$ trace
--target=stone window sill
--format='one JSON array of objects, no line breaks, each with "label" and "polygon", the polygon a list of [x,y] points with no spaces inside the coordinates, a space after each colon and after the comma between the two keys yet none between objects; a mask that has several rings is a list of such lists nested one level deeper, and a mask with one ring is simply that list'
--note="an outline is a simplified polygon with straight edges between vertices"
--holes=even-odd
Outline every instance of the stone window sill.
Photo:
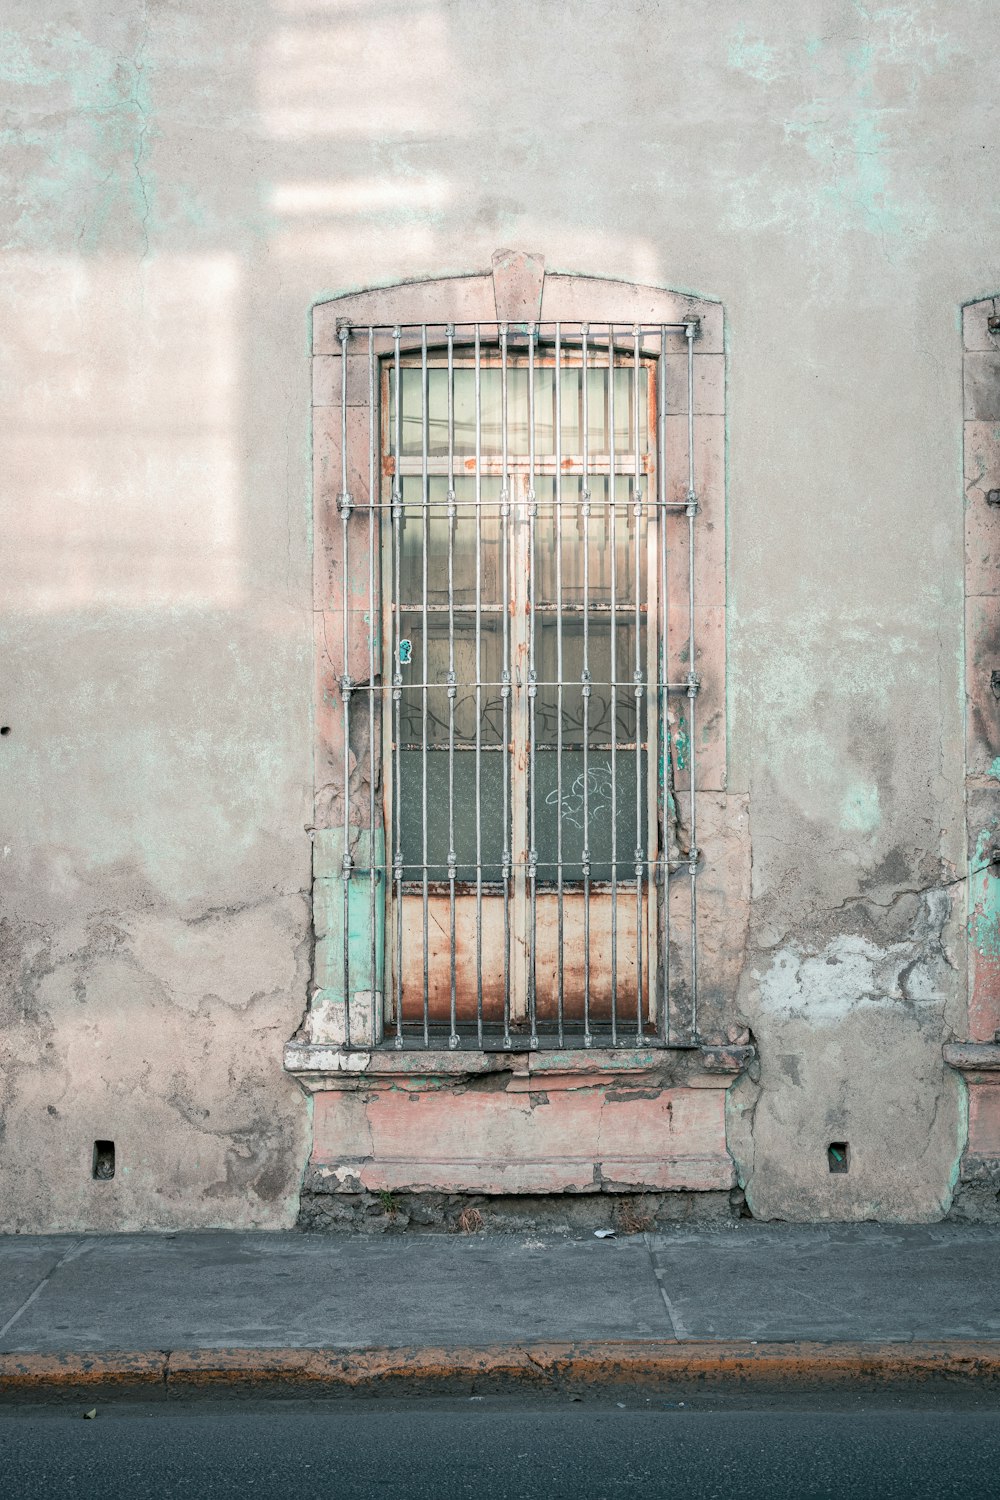
[{"label": "stone window sill", "polygon": [[591,1087],[597,1082],[626,1076],[633,1085],[645,1075],[662,1087],[665,1083],[695,1087],[727,1087],[754,1057],[753,1045],[712,1044],[680,1049],[573,1049],[532,1052],[491,1052],[412,1049],[347,1050],[333,1045],[291,1041],[284,1048],[284,1067],[310,1093],[332,1088],[371,1087],[401,1081],[439,1087],[494,1075],[510,1074],[510,1085],[516,1092],[519,1079],[522,1087],[574,1087],[574,1080]]},{"label": "stone window sill", "polygon": [[971,1082],[984,1082],[1000,1084],[1000,1043],[981,1043],[964,1042],[947,1044],[942,1049],[944,1061]]}]

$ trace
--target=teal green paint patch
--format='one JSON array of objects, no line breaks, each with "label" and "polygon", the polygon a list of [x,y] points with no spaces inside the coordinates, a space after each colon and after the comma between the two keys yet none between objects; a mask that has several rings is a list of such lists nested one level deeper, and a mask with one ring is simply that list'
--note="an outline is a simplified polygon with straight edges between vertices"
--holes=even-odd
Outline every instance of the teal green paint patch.
[{"label": "teal green paint patch", "polygon": [[729,68],[745,73],[757,82],[770,84],[780,76],[780,70],[776,63],[774,49],[761,39],[749,40],[745,28],[741,26],[728,43],[727,61]]},{"label": "teal green paint patch", "polygon": [[1000,780],[1000,757],[996,757],[992,762],[989,769],[988,774],[992,778]]},{"label": "teal green paint patch", "polygon": [[[351,995],[382,989],[384,962],[384,832],[377,829],[373,839],[366,829],[352,829],[352,865],[347,891],[347,978]],[[336,1002],[342,1003],[344,987],[344,909],[343,828],[316,830],[313,842],[313,919],[316,938],[315,982]],[[374,983],[372,972],[372,946],[374,925]]]},{"label": "teal green paint patch", "polygon": [[[658,1053],[650,1051],[639,1051],[634,1049],[605,1055],[600,1062],[601,1070],[612,1070],[631,1071],[657,1065]],[[572,1066],[579,1057],[579,1052],[564,1051],[545,1052],[545,1069],[539,1069],[538,1076],[544,1078],[546,1071],[557,1075],[562,1067]]]},{"label": "teal green paint patch", "polygon": [[849,789],[841,805],[840,826],[846,831],[870,833],[880,826],[881,818],[878,787],[859,784]]},{"label": "teal green paint patch", "polygon": [[969,1122],[968,1084],[959,1073],[958,1078],[959,1090],[958,1094],[956,1154],[949,1173],[948,1194],[948,1208],[957,1189],[960,1177],[961,1161],[968,1144]]},{"label": "teal green paint patch", "polygon": [[874,116],[870,111],[864,111],[854,123],[852,145],[855,167],[854,198],[870,228],[880,233],[899,234],[902,228],[901,217],[890,196],[884,158],[885,142]]},{"label": "teal green paint patch", "polygon": [[873,50],[871,45],[866,43],[855,49],[846,49],[844,56],[848,71],[858,78],[866,78],[871,73],[873,58]]},{"label": "teal green paint patch", "polygon": [[829,112],[817,103],[785,126],[789,137],[799,137],[809,155],[821,165],[830,178],[819,189],[819,197],[835,214],[844,228],[857,222],[871,232],[883,235],[898,235],[904,230],[904,216],[892,195],[886,168],[886,145],[876,111],[859,101],[850,120],[839,126],[831,124]]},{"label": "teal green paint patch", "polygon": [[52,69],[42,66],[35,58],[21,36],[9,30],[1,30],[0,35],[0,81],[17,86],[41,87],[51,83],[59,76]]},{"label": "teal green paint patch", "polygon": [[973,868],[969,880],[969,904],[968,933],[970,941],[978,954],[989,959],[1000,959],[1000,876],[995,875],[989,857],[994,835],[993,829],[985,829],[978,834]]},{"label": "teal green paint patch", "polygon": [[859,227],[886,240],[928,235],[932,217],[926,193],[907,179],[905,198],[891,172],[897,160],[898,111],[885,103],[876,83],[885,64],[906,61],[910,69],[910,91],[914,64],[926,72],[932,70],[933,37],[910,24],[900,11],[880,12],[878,29],[869,26],[868,40],[838,45],[835,38],[807,40],[803,70],[814,81],[807,102],[794,107],[784,125],[787,138],[799,140],[820,171],[804,206],[807,216],[841,234]]},{"label": "teal green paint patch", "polygon": [[678,771],[683,771],[687,768],[689,749],[689,740],[687,732],[685,718],[681,715],[678,726],[673,738],[676,767]]},{"label": "teal green paint patch", "polygon": [[152,113],[149,79],[151,70],[145,37],[131,52],[97,46],[79,32],[69,31],[50,43],[39,43],[46,67],[35,66],[36,78],[66,88],[87,138],[84,148],[74,147],[62,135],[46,140],[46,160],[53,166],[62,199],[85,198],[88,208],[76,240],[85,254],[97,252],[110,220],[118,208],[124,208],[142,231],[144,251],[148,249],[148,234],[154,202],[153,181],[148,162]]}]

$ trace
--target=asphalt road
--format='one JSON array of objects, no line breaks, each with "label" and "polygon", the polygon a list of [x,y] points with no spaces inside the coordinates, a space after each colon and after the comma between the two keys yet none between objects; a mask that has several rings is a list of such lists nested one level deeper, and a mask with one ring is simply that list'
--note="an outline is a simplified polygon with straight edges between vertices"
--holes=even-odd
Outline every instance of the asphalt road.
[{"label": "asphalt road", "polygon": [[697,1500],[726,1497],[802,1500],[812,1496],[878,1497],[882,1500],[1000,1495],[1000,1407],[996,1400],[851,1400],[733,1407],[705,1400],[681,1405],[655,1399],[569,1401],[556,1397],[532,1402],[494,1398],[455,1401],[135,1405],[98,1403],[96,1419],[83,1420],[84,1405],[0,1408],[0,1491],[7,1500],[115,1500],[189,1496],[217,1500],[397,1497],[401,1500],[439,1500],[470,1496],[483,1500],[613,1500],[627,1496]]}]

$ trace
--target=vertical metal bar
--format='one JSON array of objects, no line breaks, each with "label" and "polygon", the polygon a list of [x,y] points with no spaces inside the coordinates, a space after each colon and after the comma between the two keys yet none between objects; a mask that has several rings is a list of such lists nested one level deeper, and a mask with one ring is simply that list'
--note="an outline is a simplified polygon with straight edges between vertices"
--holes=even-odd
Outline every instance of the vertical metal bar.
[{"label": "vertical metal bar", "polygon": [[450,1021],[449,1047],[456,1048],[459,1044],[457,1025],[456,945],[456,863],[454,803],[456,686],[454,607],[454,545],[457,514],[454,463],[454,325],[447,326],[447,396],[448,464],[447,516],[448,530],[448,689],[448,860],[449,906]]},{"label": "vertical metal bar", "polygon": [[[525,466],[523,460],[515,465],[511,519],[511,568],[508,598],[511,627],[512,707],[511,762],[511,819],[513,854],[512,909],[512,975],[511,1008],[514,1025],[523,1024],[528,1014],[529,904],[527,880],[529,836],[528,777],[529,716],[527,690],[527,621],[528,613],[526,543],[527,532],[524,495],[526,490]],[[522,410],[520,420],[527,416]]]},{"label": "vertical metal bar", "polygon": [[476,730],[475,745],[476,910],[477,1035],[478,1044],[481,1048],[483,1041],[482,910],[483,882],[482,873],[481,750],[482,704],[481,618],[482,610],[482,486],[481,333],[478,323],[475,327],[475,505],[476,527],[475,607]]},{"label": "vertical metal bar", "polygon": [[369,441],[368,607],[369,668],[368,679],[369,735],[369,934],[371,1033],[370,1039],[373,1045],[381,1039],[380,991],[378,986],[376,900],[376,750],[376,637],[380,615],[376,607],[375,517],[376,513],[377,442],[374,328],[368,328]]},{"label": "vertical metal bar", "polygon": [[528,557],[527,580],[529,612],[528,675],[529,739],[529,782],[528,791],[530,815],[528,856],[528,873],[530,908],[530,932],[528,962],[528,999],[531,1047],[537,1047],[537,975],[536,952],[537,924],[536,721],[537,672],[536,665],[536,601],[535,542],[537,506],[535,488],[535,346],[538,326],[531,322],[528,326],[528,394],[529,470],[527,495],[528,521]]},{"label": "vertical metal bar", "polygon": [[508,327],[503,323],[500,330],[501,354],[501,427],[502,473],[499,519],[501,535],[501,578],[498,596],[502,611],[502,645],[501,688],[503,728],[502,761],[503,835],[503,977],[504,981],[503,1016],[504,1046],[510,1048],[511,926],[510,900],[511,864],[510,750],[511,730],[510,612],[507,603],[511,587],[509,545],[511,476],[509,470],[508,441]]},{"label": "vertical metal bar", "polygon": [[670,1040],[670,852],[672,820],[672,788],[668,690],[669,674],[669,601],[667,533],[666,368],[666,328],[661,325],[658,370],[658,426],[657,467],[659,504],[658,521],[658,536],[660,567],[660,624],[658,704],[660,727],[658,751],[662,768],[660,775],[663,850],[662,859],[662,928],[659,941],[662,1012],[657,1018],[659,1035],[667,1045]]},{"label": "vertical metal bar", "polygon": [[698,511],[694,466],[694,380],[693,351],[696,323],[689,320],[685,326],[687,346],[688,426],[688,482],[687,505],[689,544],[689,660],[688,683],[689,725],[690,833],[689,855],[691,951],[691,1025],[692,1041],[698,1037],[697,906],[697,866],[698,856],[696,822],[696,700],[699,685],[696,672],[695,611],[695,519]]},{"label": "vertical metal bar", "polygon": [[352,508],[348,485],[347,438],[347,345],[350,334],[349,326],[343,324],[338,328],[341,356],[341,489],[337,502],[342,524],[342,564],[341,583],[342,605],[342,672],[340,684],[343,713],[343,833],[342,868],[343,908],[343,990],[345,1047],[351,1048],[350,996],[350,949],[349,916],[352,863],[350,844],[350,727],[351,681],[349,669],[349,520]]},{"label": "vertical metal bar", "polygon": [[424,1046],[429,1048],[429,939],[428,830],[428,698],[429,664],[428,620],[429,582],[429,395],[427,328],[424,324],[421,329],[421,415],[422,549],[421,637],[422,641],[421,720],[421,827],[422,849],[422,942],[423,976],[423,1032]]},{"label": "vertical metal bar", "polygon": [[589,705],[591,689],[589,662],[589,540],[590,518],[589,459],[588,325],[583,324],[581,329],[582,341],[581,373],[582,387],[582,457],[581,510],[583,522],[583,657],[581,673],[583,751],[583,794],[582,798],[583,840],[581,863],[584,891],[584,1046],[592,1045],[590,1021],[590,881],[589,816]]},{"label": "vertical metal bar", "polygon": [[402,403],[400,347],[401,330],[398,324],[394,329],[394,377],[395,399],[393,447],[394,459],[392,498],[393,564],[394,571],[392,608],[393,630],[393,739],[394,801],[393,805],[395,909],[396,934],[395,995],[396,1021],[396,1048],[403,1047],[402,983],[403,963],[403,920],[402,897],[403,873],[402,850],[401,746],[401,711],[402,679],[400,657],[401,623],[401,547],[402,497],[401,467]]},{"label": "vertical metal bar", "polygon": [[557,1025],[559,1046],[564,1044],[564,884],[562,827],[563,821],[563,734],[564,674],[563,649],[563,588],[562,575],[563,541],[562,443],[561,332],[560,323],[555,324],[555,362],[554,385],[555,415],[555,523],[556,545],[556,635],[557,669],[556,786],[557,797],[556,840],[557,879]]},{"label": "vertical metal bar", "polygon": [[635,852],[636,901],[636,1041],[641,1044],[643,1033],[643,910],[645,843],[644,823],[642,813],[643,793],[642,761],[644,688],[641,627],[642,621],[641,525],[643,513],[640,441],[640,330],[637,324],[634,330],[633,384],[633,416],[635,460],[633,508],[635,541],[634,581],[635,603],[635,666],[633,675],[635,700],[636,835]]},{"label": "vertical metal bar", "polygon": [[611,324],[608,331],[609,344],[608,355],[608,416],[609,450],[608,509],[611,540],[610,593],[610,663],[611,695],[610,704],[611,820],[611,1046],[617,1046],[618,1036],[617,993],[617,895],[618,873],[617,848],[617,691],[618,672],[616,632],[617,582],[616,440],[615,431],[615,326]]}]

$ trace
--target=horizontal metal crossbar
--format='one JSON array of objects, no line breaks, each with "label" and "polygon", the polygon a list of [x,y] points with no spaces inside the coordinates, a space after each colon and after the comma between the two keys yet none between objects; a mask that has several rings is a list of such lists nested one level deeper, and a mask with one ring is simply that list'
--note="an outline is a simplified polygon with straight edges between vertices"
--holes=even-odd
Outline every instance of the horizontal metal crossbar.
[{"label": "horizontal metal crossbar", "polygon": [[[561,336],[561,344],[582,343],[586,338],[592,346],[599,345],[604,330],[605,348],[609,337],[613,339],[616,349],[631,350],[626,338],[619,339],[619,335],[649,335],[655,337],[668,333],[694,337],[699,325],[698,318],[669,323],[635,323],[615,324],[613,333],[609,335],[607,322],[577,323],[549,320],[516,323],[508,321],[475,321],[397,322],[357,324],[347,319],[337,320],[337,336],[343,340],[344,335],[362,337],[370,332],[392,334],[412,329],[420,336],[439,329],[446,337],[450,329],[458,338],[460,329],[478,331],[482,343],[489,330],[494,330],[498,339],[506,334],[511,341],[519,334],[526,336],[531,331],[537,336],[544,330],[550,330],[549,337]],[[456,353],[465,353],[472,344],[471,340],[455,344]]]}]

